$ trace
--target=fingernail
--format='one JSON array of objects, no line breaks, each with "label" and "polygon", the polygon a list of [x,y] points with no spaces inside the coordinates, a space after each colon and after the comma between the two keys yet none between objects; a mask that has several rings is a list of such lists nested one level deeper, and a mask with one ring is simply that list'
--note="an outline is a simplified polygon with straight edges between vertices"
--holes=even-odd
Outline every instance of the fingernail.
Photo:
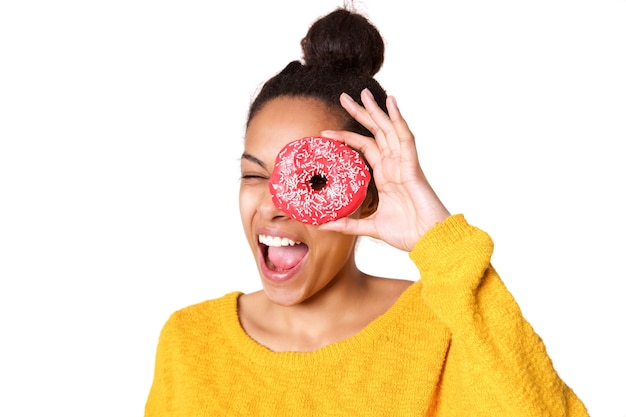
[{"label": "fingernail", "polygon": [[390,99],[390,103],[391,103],[393,107],[397,109],[398,107],[398,106],[395,96],[389,96],[388,98]]},{"label": "fingernail", "polygon": [[367,88],[366,87],[363,91],[366,95],[368,97],[372,100],[375,101],[374,97],[370,90]]},{"label": "fingernail", "polygon": [[352,102],[354,102],[354,99],[348,94],[344,92],[341,94],[341,98],[342,97]]}]

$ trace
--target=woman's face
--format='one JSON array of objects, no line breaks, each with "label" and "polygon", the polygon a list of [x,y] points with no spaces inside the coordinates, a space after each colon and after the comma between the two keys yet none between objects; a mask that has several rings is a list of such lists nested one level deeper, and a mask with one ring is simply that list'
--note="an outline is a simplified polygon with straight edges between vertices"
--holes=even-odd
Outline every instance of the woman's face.
[{"label": "woman's face", "polygon": [[254,255],[266,295],[274,302],[281,305],[294,305],[305,302],[335,281],[350,278],[354,270],[354,253],[355,237],[338,233],[321,231],[315,226],[304,224],[292,219],[274,206],[270,194],[268,180],[274,168],[274,162],[277,154],[288,142],[307,136],[319,136],[322,130],[339,130],[343,128],[343,121],[327,109],[317,99],[281,97],[266,103],[250,122],[246,134],[244,152],[241,159],[240,212],[245,234]]}]

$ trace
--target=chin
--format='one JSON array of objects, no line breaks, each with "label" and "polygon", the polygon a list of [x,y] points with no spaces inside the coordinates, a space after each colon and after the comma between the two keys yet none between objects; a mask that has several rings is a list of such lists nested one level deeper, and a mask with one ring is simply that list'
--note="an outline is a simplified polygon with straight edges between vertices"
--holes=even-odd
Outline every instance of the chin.
[{"label": "chin", "polygon": [[300,304],[306,301],[307,297],[299,291],[295,289],[285,288],[276,288],[270,284],[268,285],[264,283],[263,290],[267,298],[274,304],[284,307],[292,307]]}]

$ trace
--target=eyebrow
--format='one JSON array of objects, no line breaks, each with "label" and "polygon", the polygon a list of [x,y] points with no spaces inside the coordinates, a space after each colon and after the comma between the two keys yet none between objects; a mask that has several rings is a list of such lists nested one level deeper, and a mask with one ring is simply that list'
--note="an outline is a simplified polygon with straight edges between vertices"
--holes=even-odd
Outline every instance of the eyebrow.
[{"label": "eyebrow", "polygon": [[257,158],[249,154],[245,153],[243,153],[241,157],[241,159],[244,159],[256,164],[260,166],[265,169],[267,169],[266,165],[260,160]]}]

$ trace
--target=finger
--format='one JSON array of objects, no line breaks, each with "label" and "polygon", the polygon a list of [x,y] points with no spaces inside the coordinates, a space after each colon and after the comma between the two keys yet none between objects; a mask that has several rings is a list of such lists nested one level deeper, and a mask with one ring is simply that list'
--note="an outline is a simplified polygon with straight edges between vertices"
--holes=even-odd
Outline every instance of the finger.
[{"label": "finger", "polygon": [[352,97],[345,93],[342,93],[340,97],[340,102],[346,111],[357,121],[373,134],[378,142],[380,147],[384,149],[387,145],[385,136],[381,134],[382,132],[367,110],[356,102]]},{"label": "finger", "polygon": [[387,99],[387,108],[390,121],[394,126],[397,133],[401,148],[402,154],[405,155],[415,151],[415,138],[406,121],[403,117],[400,111],[394,96],[389,96]]},{"label": "finger", "polygon": [[373,169],[380,159],[380,152],[378,148],[378,145],[374,139],[360,135],[356,133],[347,131],[335,131],[327,130],[321,132],[322,136],[337,140],[347,145],[361,153]]},{"label": "finger", "polygon": [[371,118],[366,110],[355,101],[351,96],[346,93],[342,93],[340,96],[340,102],[344,109],[356,120],[369,130],[376,129],[375,123]]},{"label": "finger", "polygon": [[384,153],[394,156],[400,156],[400,145],[394,123],[391,120],[388,114],[383,111],[380,107],[369,89],[364,89],[361,94],[361,98],[364,104],[365,109],[376,126],[376,135],[377,140],[382,137],[385,137]]}]

